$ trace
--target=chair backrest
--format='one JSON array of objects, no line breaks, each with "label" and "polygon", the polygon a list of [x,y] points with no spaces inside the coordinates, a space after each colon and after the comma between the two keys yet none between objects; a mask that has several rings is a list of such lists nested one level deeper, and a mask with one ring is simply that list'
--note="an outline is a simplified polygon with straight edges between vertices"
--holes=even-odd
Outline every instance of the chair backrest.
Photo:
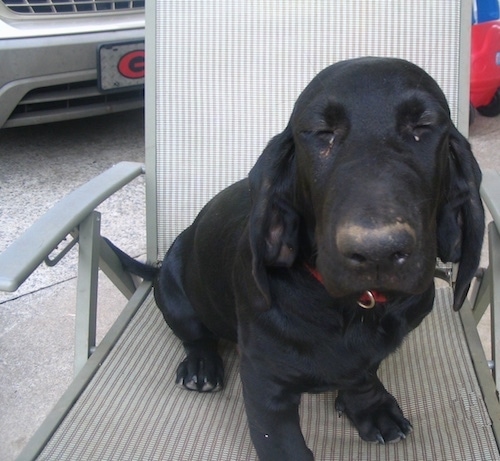
[{"label": "chair backrest", "polygon": [[367,55],[401,57],[420,65],[438,81],[448,98],[454,120],[463,133],[467,131],[469,108],[469,36],[471,20],[471,2],[456,0],[289,0],[158,0],[147,3],[147,83],[146,116],[149,236],[148,249],[150,258],[161,257],[177,234],[189,224],[200,209],[219,190],[245,176],[271,137],[284,130],[296,98],[309,81],[323,68],[339,60]]}]

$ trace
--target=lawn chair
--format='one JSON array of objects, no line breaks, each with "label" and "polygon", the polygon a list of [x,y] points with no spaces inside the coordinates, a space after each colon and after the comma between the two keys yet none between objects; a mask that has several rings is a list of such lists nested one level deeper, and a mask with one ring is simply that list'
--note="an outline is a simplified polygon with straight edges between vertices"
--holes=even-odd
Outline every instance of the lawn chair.
[{"label": "lawn chair", "polygon": [[[149,282],[138,283],[122,270],[113,252],[100,236],[96,205],[139,174],[146,173],[148,259],[154,261],[161,259],[175,236],[189,224],[204,203],[223,187],[245,176],[268,140],[285,126],[296,97],[317,71],[338,60],[364,55],[397,56],[416,62],[435,77],[449,98],[453,118],[461,131],[467,133],[469,108],[468,95],[469,41],[471,5],[466,1],[411,1],[371,0],[347,1],[188,0],[147,2],[146,164],[120,163],[66,197],[0,256],[0,289],[14,291],[69,233],[78,241],[80,256],[78,283],[76,355],[77,377],[20,456],[20,460],[110,460],[235,461],[256,459],[247,428],[238,374],[238,357],[234,346],[225,344],[226,383],[223,392],[208,394],[191,393],[174,386],[175,369],[183,354],[181,343],[172,335],[155,305]],[[476,309],[467,301],[459,314],[452,312],[450,286],[439,288],[434,310],[396,353],[381,364],[381,378],[415,428],[404,442],[384,445],[363,443],[346,418],[338,418],[334,410],[335,393],[303,396],[300,411],[304,437],[318,460],[499,460],[500,411],[495,384],[475,326],[488,305],[492,308],[494,331],[500,331],[500,317],[494,312],[500,305],[500,178],[496,172],[486,172],[483,184],[484,199],[495,221],[489,225],[490,265],[475,290]],[[101,343],[95,349],[96,283],[99,266],[129,299],[120,316]],[[494,361],[500,351],[493,337]]]}]

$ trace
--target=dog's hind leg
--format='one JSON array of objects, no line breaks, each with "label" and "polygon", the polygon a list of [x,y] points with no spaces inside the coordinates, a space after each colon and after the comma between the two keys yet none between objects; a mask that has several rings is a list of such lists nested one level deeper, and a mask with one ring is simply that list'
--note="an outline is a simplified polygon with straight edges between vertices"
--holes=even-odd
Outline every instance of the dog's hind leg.
[{"label": "dog's hind leg", "polygon": [[173,244],[164,261],[155,285],[155,299],[167,323],[176,335],[182,340],[186,353],[186,358],[178,365],[176,383],[187,389],[202,392],[216,391],[223,387],[223,379],[224,373],[222,360],[218,352],[218,338],[202,322],[185,294],[181,279],[182,255],[182,235]]}]

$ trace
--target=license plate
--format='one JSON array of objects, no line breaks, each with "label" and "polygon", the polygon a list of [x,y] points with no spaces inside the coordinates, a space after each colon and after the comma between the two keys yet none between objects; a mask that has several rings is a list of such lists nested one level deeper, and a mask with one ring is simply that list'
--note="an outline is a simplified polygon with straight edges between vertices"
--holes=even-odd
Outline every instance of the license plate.
[{"label": "license plate", "polygon": [[100,91],[105,92],[137,87],[144,85],[145,63],[144,41],[136,41],[132,42],[125,42],[110,44],[104,44],[98,47],[98,82]]}]

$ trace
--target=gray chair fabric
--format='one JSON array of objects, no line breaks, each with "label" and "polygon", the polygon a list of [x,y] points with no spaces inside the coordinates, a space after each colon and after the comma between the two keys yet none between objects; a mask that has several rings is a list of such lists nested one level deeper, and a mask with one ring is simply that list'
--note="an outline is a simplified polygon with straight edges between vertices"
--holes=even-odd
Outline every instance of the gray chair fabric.
[{"label": "gray chair fabric", "polygon": [[[226,387],[218,393],[200,394],[182,389],[175,385],[175,370],[183,355],[181,343],[167,327],[153,300],[149,297],[38,459],[59,461],[72,460],[101,461],[106,460],[233,461],[256,460],[256,454],[251,444],[244,410],[238,371],[238,355],[235,347],[226,343],[223,354],[226,367]],[[451,294],[449,289],[441,287],[438,291],[434,309],[419,328],[409,335],[402,348],[383,363],[379,374],[388,389],[394,394],[415,428],[406,440],[395,444],[380,445],[363,442],[345,417],[339,418],[334,409],[335,392],[303,396],[300,409],[301,421],[306,440],[318,460],[405,460],[409,461],[500,460],[490,421],[468,353],[460,317],[450,308]]]}]

